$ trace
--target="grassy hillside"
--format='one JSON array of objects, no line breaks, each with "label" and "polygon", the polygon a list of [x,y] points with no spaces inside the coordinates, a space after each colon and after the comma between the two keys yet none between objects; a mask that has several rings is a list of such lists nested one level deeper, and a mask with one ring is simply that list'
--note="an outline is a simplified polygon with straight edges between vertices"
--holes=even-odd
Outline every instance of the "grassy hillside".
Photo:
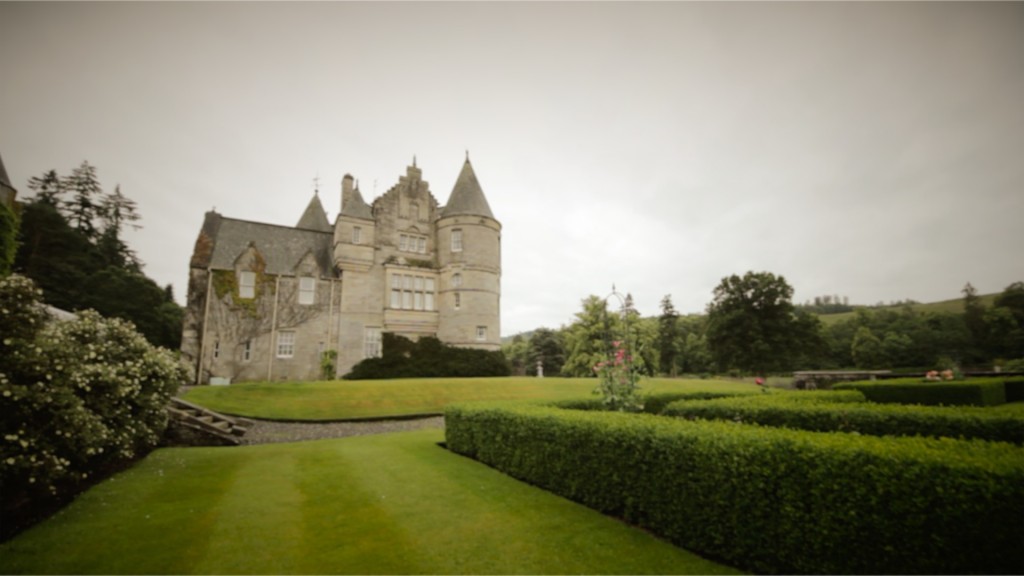
[{"label": "grassy hillside", "polygon": [[[963,313],[963,298],[953,299],[930,303],[913,304],[909,306],[916,312],[955,313]],[[819,317],[824,325],[831,325],[856,316],[856,311],[842,313],[821,315]],[[993,294],[979,295],[980,302],[986,307],[992,307],[995,299],[999,294],[994,292]],[[870,311],[889,309],[899,310],[902,306],[886,307],[864,306],[857,306]]]}]

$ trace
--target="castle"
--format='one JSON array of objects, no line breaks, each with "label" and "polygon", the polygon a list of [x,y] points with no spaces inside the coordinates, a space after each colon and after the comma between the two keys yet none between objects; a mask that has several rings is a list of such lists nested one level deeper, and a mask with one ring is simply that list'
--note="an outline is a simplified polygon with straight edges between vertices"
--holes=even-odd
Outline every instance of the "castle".
[{"label": "castle", "polygon": [[414,159],[396,185],[368,205],[351,175],[346,174],[341,181],[341,210],[332,227],[316,193],[294,227],[227,218],[214,211],[207,212],[192,255],[182,342],[183,356],[196,367],[196,383],[262,380],[313,380],[343,375],[362,359],[381,356],[382,333],[392,333],[414,339],[433,335],[446,344],[490,350],[500,350],[501,225],[494,217],[467,156],[446,205],[439,206]]}]

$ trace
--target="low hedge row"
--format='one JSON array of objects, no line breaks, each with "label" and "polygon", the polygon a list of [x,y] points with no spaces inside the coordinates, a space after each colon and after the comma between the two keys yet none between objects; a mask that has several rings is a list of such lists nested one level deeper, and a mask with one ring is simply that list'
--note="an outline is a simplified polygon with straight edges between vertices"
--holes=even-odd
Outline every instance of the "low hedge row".
[{"label": "low hedge row", "polygon": [[958,381],[923,382],[916,378],[848,382],[835,384],[833,390],[860,390],[871,402],[909,404],[936,405],[964,405],[995,406],[1006,402],[1006,387],[1002,379],[989,378]]},{"label": "low hedge row", "polygon": [[[704,400],[711,399],[758,395],[757,390],[749,391],[718,391],[662,392],[663,393],[642,394],[643,404],[643,413],[658,414],[669,404],[679,401]],[[599,398],[582,398],[556,402],[551,405],[561,408],[571,410],[593,410],[602,411],[606,408],[604,404]]]},{"label": "low hedge row", "polygon": [[[976,407],[948,407],[846,402],[809,402],[792,398],[802,396],[800,393],[749,398],[729,398],[699,402],[676,402],[669,404],[662,414],[690,419],[726,420],[815,431],[831,431],[854,432],[879,436],[923,436],[979,439],[1024,444],[1024,419],[1005,414],[992,413],[991,409]],[[852,390],[832,394],[860,393]]]},{"label": "low hedge row", "polygon": [[1006,402],[1019,402],[1024,401],[1024,377],[1014,377],[1004,379],[1003,381],[1005,388],[1005,396]]},{"label": "low hedge row", "polygon": [[687,421],[648,415],[575,411],[529,404],[453,405],[446,410],[446,438],[449,449],[481,461],[510,475],[648,529],[685,548],[758,573],[1024,573],[1020,520],[1024,515],[1024,449],[1004,443],[924,438],[890,438],[748,426],[716,421]]}]

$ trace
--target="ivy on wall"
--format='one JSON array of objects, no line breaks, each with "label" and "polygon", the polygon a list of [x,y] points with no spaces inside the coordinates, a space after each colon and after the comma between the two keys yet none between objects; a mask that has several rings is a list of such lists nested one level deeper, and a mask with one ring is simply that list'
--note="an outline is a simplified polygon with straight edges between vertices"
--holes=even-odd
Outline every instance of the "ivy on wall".
[{"label": "ivy on wall", "polygon": [[243,298],[239,295],[238,274],[232,270],[216,270],[212,271],[213,276],[212,281],[213,287],[218,299],[222,300],[230,294],[232,307],[244,310],[249,315],[255,318],[258,314],[257,300],[265,293],[274,295],[274,286],[271,275],[266,273],[266,263],[264,259],[259,253],[255,253],[250,270],[255,273],[254,298]]}]

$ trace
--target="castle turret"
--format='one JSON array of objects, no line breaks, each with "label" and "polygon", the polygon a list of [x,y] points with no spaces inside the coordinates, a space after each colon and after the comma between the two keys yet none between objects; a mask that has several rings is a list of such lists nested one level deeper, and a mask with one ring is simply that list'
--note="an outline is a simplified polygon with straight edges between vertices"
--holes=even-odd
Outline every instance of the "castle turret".
[{"label": "castle turret", "polygon": [[346,174],[342,180],[342,198],[341,211],[334,227],[334,256],[336,268],[343,271],[348,270],[368,271],[374,262],[375,224],[371,208],[363,199],[359,190],[350,174]]},{"label": "castle turret", "polygon": [[436,224],[438,265],[440,270],[439,325],[438,338],[450,344],[494,350],[500,349],[500,295],[501,257],[500,250],[501,224],[495,219],[470,162],[468,155],[447,203]]}]

